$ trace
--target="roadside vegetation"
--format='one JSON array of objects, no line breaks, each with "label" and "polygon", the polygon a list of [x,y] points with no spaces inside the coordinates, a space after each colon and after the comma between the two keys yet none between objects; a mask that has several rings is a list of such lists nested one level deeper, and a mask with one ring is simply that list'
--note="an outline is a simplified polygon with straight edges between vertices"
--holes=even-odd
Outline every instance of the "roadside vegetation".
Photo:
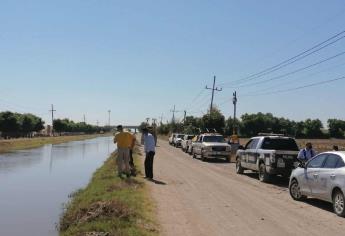
[{"label": "roadside vegetation", "polygon": [[[112,154],[104,164],[94,174],[88,186],[84,189],[80,190],[73,194],[71,202],[67,204],[66,209],[61,218],[59,228],[61,236],[92,235],[105,235],[109,236],[122,235],[143,235],[151,236],[158,235],[157,226],[154,221],[153,206],[148,195],[148,191],[141,177],[127,178],[122,179],[118,177],[116,171],[115,154]],[[140,157],[137,150],[134,155],[136,166],[140,166],[138,158]]]},{"label": "roadside vegetation", "polygon": [[[236,129],[240,137],[251,137],[256,135],[259,133],[277,133],[291,136],[300,139],[319,139],[336,138],[341,139],[345,138],[345,121],[337,119],[328,119],[326,128],[319,119],[307,119],[303,121],[295,121],[282,117],[277,117],[270,113],[243,114],[240,118],[235,120],[231,117],[226,118],[216,106],[209,112],[201,117],[186,116],[185,120],[177,121],[176,120],[166,124],[160,124],[157,128],[157,135],[167,135],[172,132],[176,132],[190,134],[196,134],[207,129],[211,130],[214,129],[220,133],[228,136],[232,134],[234,128]],[[140,126],[146,126],[145,121]]]},{"label": "roadside vegetation", "polygon": [[76,135],[66,136],[44,137],[28,138],[8,139],[0,140],[0,153],[3,153],[17,150],[34,148],[39,147],[46,144],[56,144],[68,142],[73,141],[77,141],[82,140],[89,139],[101,136],[108,136],[109,134],[91,134],[87,135]]}]

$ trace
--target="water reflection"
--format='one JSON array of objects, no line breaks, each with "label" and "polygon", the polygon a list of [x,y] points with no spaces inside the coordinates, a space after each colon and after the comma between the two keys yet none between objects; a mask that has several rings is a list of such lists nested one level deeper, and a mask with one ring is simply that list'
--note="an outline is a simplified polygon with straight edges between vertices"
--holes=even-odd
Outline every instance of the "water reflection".
[{"label": "water reflection", "polygon": [[0,155],[0,235],[53,235],[57,235],[55,228],[55,224],[58,220],[62,204],[68,200],[68,195],[75,190],[84,186],[87,184],[93,172],[98,168],[114,149],[110,136],[83,141],[79,141],[56,145],[46,145],[39,148]]}]

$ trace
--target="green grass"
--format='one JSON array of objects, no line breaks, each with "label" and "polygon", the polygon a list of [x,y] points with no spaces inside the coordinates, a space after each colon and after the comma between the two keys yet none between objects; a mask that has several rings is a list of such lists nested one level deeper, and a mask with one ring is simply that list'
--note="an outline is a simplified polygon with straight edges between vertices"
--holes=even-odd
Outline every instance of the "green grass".
[{"label": "green grass", "polygon": [[[142,177],[134,177],[121,179],[117,177],[115,161],[114,153],[94,174],[91,181],[85,189],[80,190],[73,194],[73,198],[67,207],[60,221],[60,236],[97,235],[106,235],[110,236],[121,235],[125,236],[130,235],[144,235],[151,236],[158,235],[158,232],[154,217],[154,208],[149,196],[147,188]],[[134,156],[136,163],[136,167],[140,166],[138,160],[139,156],[136,152]]]},{"label": "green grass", "polygon": [[26,138],[13,139],[5,140],[0,140],[0,153],[3,153],[17,150],[35,148],[35,147],[39,147],[46,144],[56,144],[68,142],[72,141],[76,141],[88,139],[97,137],[105,135],[106,136],[110,134],[102,134],[104,135],[96,134],[92,134],[90,135],[80,135],[66,136],[48,137]]}]

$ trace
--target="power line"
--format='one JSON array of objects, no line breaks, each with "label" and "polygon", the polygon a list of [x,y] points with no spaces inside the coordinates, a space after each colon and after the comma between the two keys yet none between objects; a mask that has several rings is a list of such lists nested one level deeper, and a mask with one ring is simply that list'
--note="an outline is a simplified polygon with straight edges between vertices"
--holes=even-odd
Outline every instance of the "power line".
[{"label": "power line", "polygon": [[[276,71],[280,69],[298,61],[319,51],[337,42],[345,37],[345,35],[339,38],[338,37],[345,33],[345,30],[344,30],[327,39],[296,55],[281,62],[276,65],[272,66],[261,71],[240,79],[226,83],[219,84],[221,85],[225,85],[231,83],[235,83],[244,81],[248,80],[252,80],[263,76]],[[333,41],[331,40],[336,39]]]},{"label": "power line", "polygon": [[236,86],[233,87],[236,88],[252,86],[259,84],[266,83],[271,81],[280,79],[297,73],[302,71],[316,66],[328,61],[336,58],[345,54],[345,51],[330,57],[317,62],[304,67],[298,69],[291,72],[286,73],[282,75],[276,76],[269,79],[264,80],[248,84],[247,84]]},{"label": "power line", "polygon": [[330,83],[341,80],[345,79],[345,76],[341,76],[343,77],[336,78],[334,79],[321,81],[309,84],[308,84],[301,86],[291,88],[279,90],[274,91],[265,93],[249,94],[241,95],[244,96],[256,96],[269,95],[284,92],[288,92],[302,89],[319,85],[324,84]]}]

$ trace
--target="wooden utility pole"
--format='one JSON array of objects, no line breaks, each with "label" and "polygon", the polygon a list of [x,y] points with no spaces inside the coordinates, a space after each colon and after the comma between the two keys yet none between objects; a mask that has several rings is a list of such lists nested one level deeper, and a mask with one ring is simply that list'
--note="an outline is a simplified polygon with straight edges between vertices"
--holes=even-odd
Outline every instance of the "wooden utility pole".
[{"label": "wooden utility pole", "polygon": [[108,110],[108,125],[110,128],[110,118],[111,110]]},{"label": "wooden utility pole", "polygon": [[233,94],[233,103],[234,107],[233,126],[233,134],[235,135],[237,134],[237,130],[236,117],[236,111],[237,99],[237,95],[236,90]]},{"label": "wooden utility pole", "polygon": [[54,112],[57,110],[54,110],[54,106],[55,105],[51,104],[51,110],[48,110],[51,112],[52,122],[52,133],[54,136]]},{"label": "wooden utility pole", "polygon": [[205,89],[212,90],[212,94],[210,108],[210,113],[211,113],[213,108],[214,92],[217,91],[222,91],[222,88],[215,87],[216,77],[217,76],[214,76],[213,85],[212,89],[211,87],[210,89],[207,85],[205,88]]}]

